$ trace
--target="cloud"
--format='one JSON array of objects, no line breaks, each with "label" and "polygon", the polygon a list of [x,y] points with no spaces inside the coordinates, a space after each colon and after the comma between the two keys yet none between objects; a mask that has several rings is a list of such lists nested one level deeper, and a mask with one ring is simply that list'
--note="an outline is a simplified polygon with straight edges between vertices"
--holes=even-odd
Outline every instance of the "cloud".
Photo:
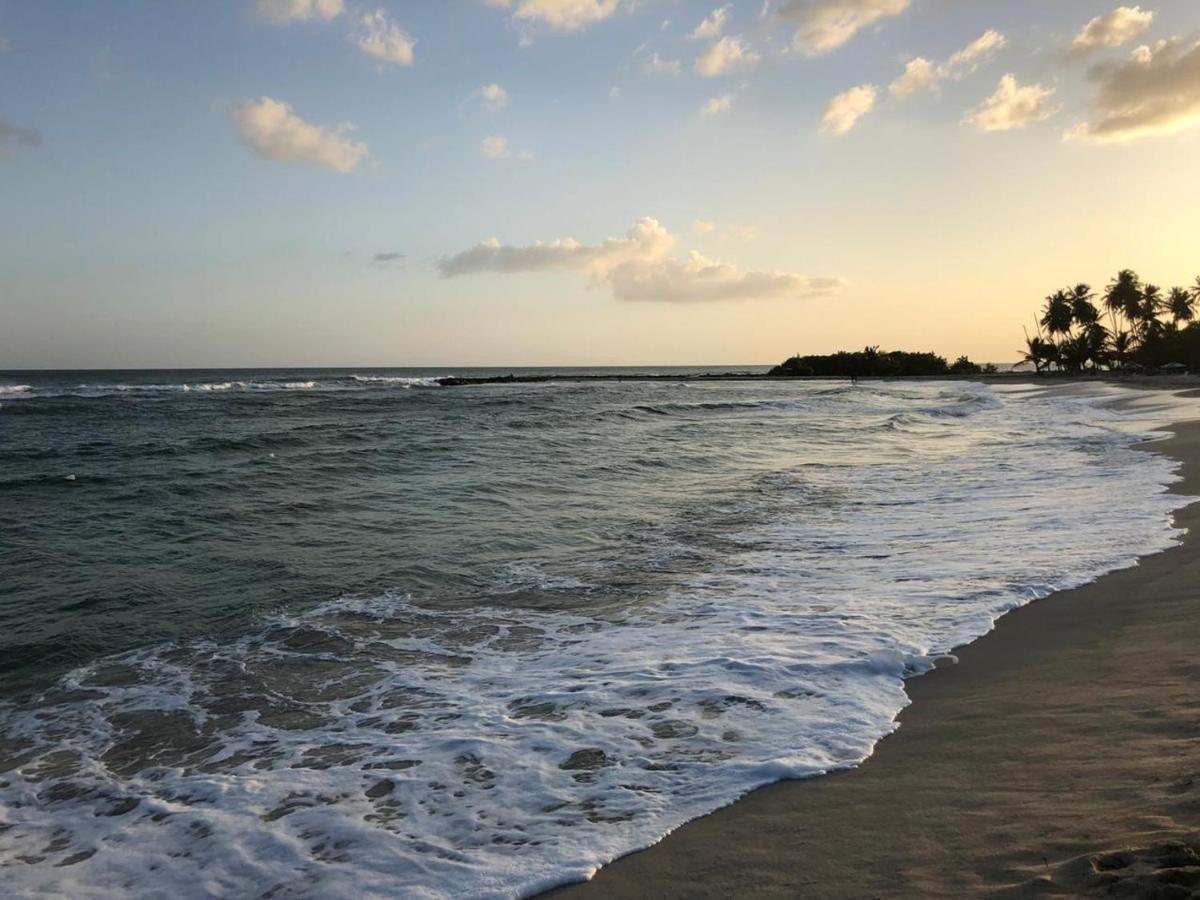
[{"label": "cloud", "polygon": [[678,76],[681,71],[681,63],[679,59],[671,60],[663,59],[655,52],[641,60],[640,69],[644,74]]},{"label": "cloud", "polygon": [[487,5],[499,8],[514,9],[512,15],[515,20],[542,23],[555,30],[564,31],[575,31],[611,16],[626,0],[519,0],[514,4],[513,0],[483,0]]},{"label": "cloud", "polygon": [[352,172],[369,154],[368,145],[353,141],[347,136],[354,126],[342,124],[331,130],[310,123],[297,116],[288,103],[263,96],[259,101],[244,101],[231,107],[231,115],[241,141],[262,157],[268,160],[316,165],[344,173]]},{"label": "cloud", "polygon": [[817,55],[831,51],[847,43],[861,30],[885,18],[901,15],[909,6],[911,0],[796,0],[779,11],[778,15],[785,20],[796,20],[801,23],[793,38],[795,48],[809,55]]},{"label": "cloud", "polygon": [[921,91],[932,88],[942,80],[960,78],[974,71],[1006,45],[1007,41],[1004,35],[994,30],[989,30],[961,50],[953,54],[945,63],[937,64],[919,56],[907,63],[904,73],[892,82],[889,89],[893,96],[903,99]]},{"label": "cloud", "polygon": [[1100,86],[1094,105],[1095,115],[1092,121],[1079,125],[1070,136],[1100,142],[1122,141],[1177,132],[1200,124],[1200,43],[1175,38],[1161,41],[1152,48],[1147,46],[1138,47],[1125,62],[1096,65],[1089,74],[1090,79]]},{"label": "cloud", "polygon": [[752,68],[760,62],[761,57],[749,48],[741,37],[729,36],[720,39],[711,45],[708,50],[695,60],[694,67],[696,72],[706,77],[714,77],[725,73]]},{"label": "cloud", "polygon": [[997,52],[1006,46],[1007,40],[1003,34],[994,30],[989,30],[961,50],[952,55],[946,65],[949,76],[955,76],[968,73],[975,70],[979,65],[988,60]]},{"label": "cloud", "polygon": [[732,107],[734,99],[732,95],[728,94],[710,98],[701,108],[701,115],[708,117],[716,116],[729,112]]},{"label": "cloud", "polygon": [[330,21],[344,12],[344,0],[256,0],[255,8],[259,16],[275,24],[284,25],[296,22],[316,20]]},{"label": "cloud", "polygon": [[372,258],[373,262],[380,265],[386,265],[393,262],[397,262],[405,259],[405,254],[400,252],[382,252],[380,253],[375,253]]},{"label": "cloud", "polygon": [[34,148],[42,146],[43,142],[42,135],[36,130],[20,127],[0,120],[0,158],[5,158],[11,155],[16,147],[23,147]]},{"label": "cloud", "polygon": [[380,61],[402,66],[412,66],[414,61],[414,52],[415,41],[406,34],[397,24],[389,20],[386,13],[382,8],[372,12],[364,13],[360,16],[358,46],[363,52]]},{"label": "cloud", "polygon": [[1054,93],[1054,89],[1048,89],[1039,84],[1020,86],[1013,74],[1006,74],[1001,80],[995,93],[968,115],[964,121],[975,126],[980,131],[989,132],[1021,129],[1031,124],[1047,119],[1058,111],[1058,107],[1051,107],[1048,102]]},{"label": "cloud", "polygon": [[716,230],[716,224],[711,221],[696,219],[692,224],[692,230],[698,234],[709,234]]},{"label": "cloud", "polygon": [[439,269],[444,278],[484,272],[510,273],[560,271],[582,273],[595,285],[606,285],[616,298],[624,300],[681,302],[750,299],[798,298],[831,294],[843,286],[839,279],[813,278],[782,272],[741,272],[736,266],[709,259],[694,251],[682,261],[669,256],[677,241],[656,219],[646,217],[637,221],[622,238],[611,238],[592,246],[568,238],[522,246],[501,245],[496,239],[487,240],[468,250],[441,261]]},{"label": "cloud", "polygon": [[472,96],[478,99],[485,109],[493,113],[500,112],[509,105],[510,97],[506,89],[497,83],[492,83],[480,87]]},{"label": "cloud", "polygon": [[1111,48],[1120,46],[1137,37],[1147,30],[1152,23],[1155,15],[1154,11],[1142,10],[1140,6],[1130,7],[1122,6],[1105,15],[1096,17],[1089,21],[1074,39],[1070,49],[1074,55],[1083,55],[1102,48]]},{"label": "cloud", "polygon": [[782,272],[741,272],[736,266],[708,258],[692,250],[685,261],[666,259],[648,266],[626,265],[615,270],[609,280],[614,296],[623,300],[639,301],[684,302],[739,300],[796,299],[833,294],[843,286],[839,279],[813,278]]},{"label": "cloud", "polygon": [[501,136],[488,136],[482,140],[480,149],[483,156],[494,160],[508,158],[511,154],[508,138]]},{"label": "cloud", "polygon": [[889,88],[893,96],[903,99],[919,92],[934,87],[942,77],[938,66],[924,57],[917,57],[907,63],[904,73],[893,80]]},{"label": "cloud", "polygon": [[688,35],[688,39],[693,41],[712,40],[720,37],[723,32],[731,6],[728,4],[715,10],[707,17],[697,25],[695,29]]},{"label": "cloud", "polygon": [[822,117],[822,131],[830,132],[836,135],[843,135],[852,129],[861,117],[869,113],[875,108],[877,97],[877,88],[870,84],[864,84],[849,90],[833,98],[828,105]]}]

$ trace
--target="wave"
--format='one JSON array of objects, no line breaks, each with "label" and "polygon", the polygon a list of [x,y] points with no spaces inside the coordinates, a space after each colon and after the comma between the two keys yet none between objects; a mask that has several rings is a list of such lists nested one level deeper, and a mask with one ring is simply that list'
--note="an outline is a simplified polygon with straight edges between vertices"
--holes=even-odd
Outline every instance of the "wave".
[{"label": "wave", "polygon": [[442,379],[454,376],[422,377],[388,376],[360,375],[352,375],[353,381],[360,384],[378,384],[408,388],[427,388],[440,387]]},{"label": "wave", "polygon": [[150,397],[186,394],[249,394],[315,391],[341,391],[373,387],[412,388],[432,388],[441,386],[439,377],[421,377],[354,375],[346,379],[339,378],[275,381],[232,380],[224,381],[167,383],[84,383],[72,385],[53,384],[47,385],[0,385],[0,400],[75,398],[87,399],[117,397]]}]

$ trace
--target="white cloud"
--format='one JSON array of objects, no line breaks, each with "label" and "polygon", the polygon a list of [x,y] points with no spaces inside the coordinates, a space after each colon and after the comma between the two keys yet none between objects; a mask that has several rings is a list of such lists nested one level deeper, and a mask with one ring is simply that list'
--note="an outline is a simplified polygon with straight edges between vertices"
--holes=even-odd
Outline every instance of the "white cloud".
[{"label": "white cloud", "polygon": [[822,130],[837,135],[842,135],[854,128],[860,118],[874,110],[877,98],[877,88],[870,84],[864,84],[849,90],[833,98],[828,105],[822,117]]},{"label": "white cloud", "polygon": [[711,221],[697,219],[692,222],[692,230],[698,234],[709,234],[715,231],[716,227],[715,223]]},{"label": "white cloud", "polygon": [[1153,47],[1141,46],[1135,50],[1127,61],[1095,66],[1088,77],[1099,85],[1099,92],[1094,103],[1095,115],[1092,121],[1079,125],[1071,136],[1101,142],[1122,141],[1177,132],[1200,125],[1200,43],[1175,38],[1161,41]]},{"label": "white cloud", "polygon": [[316,165],[344,173],[352,172],[370,151],[365,143],[353,141],[347,136],[354,126],[343,124],[331,130],[307,122],[295,114],[288,103],[263,96],[259,101],[245,101],[232,106],[231,115],[241,141],[263,158],[278,161]]},{"label": "white cloud", "polygon": [[615,298],[634,301],[684,302],[742,300],[797,299],[833,294],[843,286],[839,279],[812,278],[785,272],[742,272],[736,266],[708,258],[696,251],[690,251],[686,260],[664,259],[653,265],[626,265],[614,270],[609,280]]},{"label": "white cloud", "polygon": [[513,18],[518,21],[539,22],[559,31],[574,31],[610,17],[626,0],[517,0],[514,7],[513,0],[483,0],[488,6],[513,10]]},{"label": "white cloud", "polygon": [[512,155],[508,139],[502,136],[488,136],[482,140],[480,149],[483,156],[494,160],[507,158]]},{"label": "white cloud", "polygon": [[920,56],[906,64],[905,72],[894,80],[889,89],[893,95],[902,99],[920,91],[932,88],[945,79],[960,78],[972,72],[995,55],[1007,42],[1004,35],[994,30],[989,30],[961,50],[953,54],[945,63],[936,64]]},{"label": "white cloud", "polygon": [[681,71],[681,62],[677,59],[671,60],[663,59],[656,51],[643,59],[640,64],[640,69],[644,74],[653,75],[659,75],[678,76]]},{"label": "white cloud", "polygon": [[933,87],[940,80],[939,67],[931,61],[922,57],[917,57],[907,63],[904,73],[896,78],[891,84],[889,89],[892,94],[899,98],[905,98],[919,92]]},{"label": "white cloud", "polygon": [[480,87],[472,96],[478,99],[485,109],[493,113],[500,112],[509,105],[510,96],[504,87],[497,83],[492,83]]},{"label": "white cloud", "polygon": [[832,294],[843,285],[838,279],[812,278],[784,272],[741,272],[736,266],[709,259],[692,250],[683,261],[669,256],[678,240],[653,218],[642,218],[621,238],[611,238],[592,246],[567,238],[521,246],[501,245],[497,239],[489,239],[438,264],[441,274],[447,278],[482,272],[505,273],[563,271],[584,274],[594,285],[606,285],[617,299],[672,302],[794,298]]},{"label": "white cloud", "polygon": [[696,72],[706,77],[714,77],[725,73],[752,68],[760,62],[761,57],[749,48],[741,37],[729,36],[720,39],[714,43],[699,57],[695,60],[694,67]]},{"label": "white cloud", "polygon": [[329,21],[342,14],[344,7],[344,0],[256,0],[255,8],[259,16],[276,24],[288,24],[295,22],[317,19]]},{"label": "white cloud", "polygon": [[1118,47],[1139,36],[1149,28],[1153,21],[1155,13],[1137,6],[1133,7],[1122,6],[1105,15],[1094,18],[1087,23],[1072,42],[1071,49],[1074,54],[1086,54],[1098,49]]},{"label": "white cloud", "polygon": [[1006,46],[1007,40],[1003,34],[994,30],[989,30],[961,50],[952,55],[947,64],[947,68],[951,76],[972,71]]},{"label": "white cloud", "polygon": [[14,147],[26,147],[33,148],[41,146],[43,142],[41,134],[35,130],[14,125],[0,119],[0,160],[11,155]]},{"label": "white cloud", "polygon": [[689,40],[711,40],[720,37],[723,32],[731,6],[727,5],[714,10],[711,14],[698,24],[688,36]]},{"label": "white cloud", "polygon": [[389,20],[383,8],[376,11],[362,14],[359,21],[360,31],[358,45],[363,52],[378,60],[402,66],[412,66],[414,61],[414,51],[415,42],[395,23]]},{"label": "white cloud", "polygon": [[1055,114],[1059,110],[1048,103],[1055,91],[1038,84],[1021,86],[1013,74],[1006,74],[1001,80],[995,93],[967,116],[965,122],[984,132],[1015,130],[1046,119]]},{"label": "white cloud", "polygon": [[721,96],[711,97],[701,108],[701,115],[709,117],[716,116],[729,112],[732,107],[734,99],[732,95],[727,94]]},{"label": "white cloud", "polygon": [[797,20],[801,23],[793,38],[793,46],[809,55],[816,55],[831,51],[847,43],[861,30],[885,18],[901,15],[909,6],[911,0],[795,0],[778,12],[781,17],[788,20]]}]

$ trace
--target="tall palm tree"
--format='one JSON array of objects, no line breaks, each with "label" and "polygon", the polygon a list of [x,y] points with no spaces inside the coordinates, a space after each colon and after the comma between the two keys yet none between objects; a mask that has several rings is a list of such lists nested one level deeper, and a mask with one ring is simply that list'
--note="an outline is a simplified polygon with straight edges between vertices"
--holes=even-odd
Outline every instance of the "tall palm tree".
[{"label": "tall palm tree", "polygon": [[1106,288],[1104,302],[1113,319],[1113,329],[1117,330],[1117,315],[1122,316],[1131,328],[1141,317],[1143,297],[1140,279],[1134,271],[1127,269],[1120,271],[1116,277]]},{"label": "tall palm tree", "polygon": [[1071,301],[1067,292],[1060,290],[1047,297],[1040,324],[1051,336],[1058,335],[1069,335],[1073,322],[1073,311]]},{"label": "tall palm tree", "polygon": [[1142,291],[1142,300],[1137,318],[1137,330],[1143,342],[1161,334],[1164,330],[1158,317],[1164,306],[1164,302],[1160,288],[1156,285],[1145,284]]},{"label": "tall palm tree", "polygon": [[1090,285],[1081,283],[1076,285],[1067,292],[1072,312],[1072,316],[1074,323],[1085,329],[1098,322],[1100,314],[1093,302],[1095,295],[1092,291]]},{"label": "tall palm tree", "polygon": [[1097,320],[1086,326],[1080,336],[1086,345],[1088,359],[1091,363],[1093,373],[1098,371],[1101,365],[1107,364],[1108,360],[1107,350],[1109,335],[1108,330]]},{"label": "tall palm tree", "polygon": [[1190,323],[1195,317],[1195,305],[1200,294],[1200,289],[1193,293],[1187,289],[1180,287],[1175,287],[1170,290],[1166,303],[1166,310],[1171,316],[1174,323],[1178,326],[1182,323]]}]

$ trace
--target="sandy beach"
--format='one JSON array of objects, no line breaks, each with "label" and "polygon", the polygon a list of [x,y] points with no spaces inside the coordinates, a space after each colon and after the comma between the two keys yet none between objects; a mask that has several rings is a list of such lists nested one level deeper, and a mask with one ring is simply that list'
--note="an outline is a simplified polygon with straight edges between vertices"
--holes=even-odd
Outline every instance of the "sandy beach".
[{"label": "sandy beach", "polygon": [[[783,782],[758,790],[723,811],[689,823],[655,846],[601,869],[591,882],[558,890],[555,897],[781,896],[822,897],[1107,896],[1200,897],[1200,551],[1200,504],[1180,510],[1175,521],[1190,530],[1181,545],[1080,588],[1052,595],[1003,617],[993,632],[959,651],[959,661],[908,682],[912,705],[900,715],[900,728],[859,768],[810,780]],[[1146,446],[1182,462],[1177,492],[1200,495],[1200,422],[1171,427],[1175,437]]]}]

